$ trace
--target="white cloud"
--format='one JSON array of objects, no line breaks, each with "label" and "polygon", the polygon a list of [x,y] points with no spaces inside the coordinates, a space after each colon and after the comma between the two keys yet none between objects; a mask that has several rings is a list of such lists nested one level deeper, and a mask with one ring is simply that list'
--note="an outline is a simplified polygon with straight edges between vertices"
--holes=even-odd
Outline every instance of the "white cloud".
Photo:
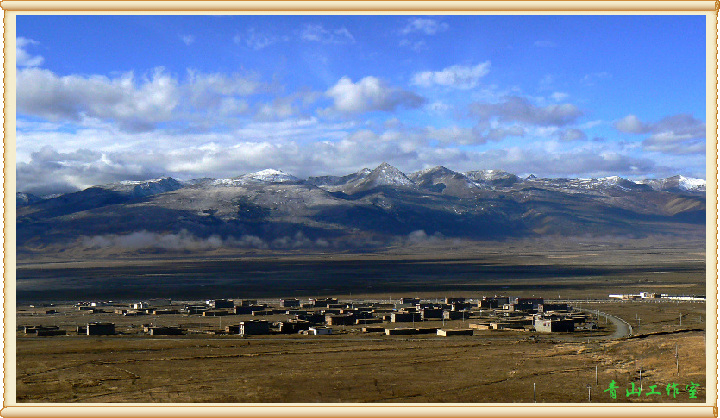
[{"label": "white cloud", "polygon": [[184,44],[185,43],[188,46],[194,43],[195,41],[195,37],[192,35],[181,35],[180,38]]},{"label": "white cloud", "polygon": [[317,42],[329,44],[339,44],[354,43],[355,39],[351,33],[344,27],[337,29],[327,29],[319,24],[306,24],[300,32],[301,39],[310,42]]},{"label": "white cloud", "polygon": [[569,94],[562,92],[553,92],[550,97],[551,97],[553,101],[560,102],[566,100],[568,97],[569,99]]},{"label": "white cloud", "polygon": [[27,48],[32,45],[38,45],[39,42],[29,39],[21,37],[16,38],[16,65],[19,67],[36,67],[42,65],[44,61],[44,57],[37,55],[34,56],[27,52]]},{"label": "white cloud", "polygon": [[536,47],[543,48],[553,48],[557,46],[554,42],[546,40],[539,40],[534,42],[534,46]]},{"label": "white cloud", "polygon": [[559,139],[562,141],[575,141],[586,140],[587,136],[582,130],[578,129],[566,129],[568,130],[563,130],[559,132]]},{"label": "white cloud", "polygon": [[513,125],[513,126],[490,129],[484,134],[482,136],[485,140],[492,141],[499,141],[511,136],[520,137],[525,136],[526,132],[525,128],[517,125]]},{"label": "white cloud", "polygon": [[355,83],[348,77],[343,77],[332,87],[326,91],[326,95],[334,100],[334,106],[328,110],[344,114],[354,114],[372,111],[392,111],[399,107],[416,108],[424,103],[425,99],[412,92],[389,86],[384,82],[376,77],[368,76]]},{"label": "white cloud", "polygon": [[455,126],[440,128],[429,127],[425,129],[425,133],[429,139],[438,141],[445,144],[449,143],[463,145],[483,143],[485,142],[472,128],[463,128]]},{"label": "white cloud", "polygon": [[533,174],[552,177],[599,177],[611,175],[641,175],[655,172],[655,165],[650,159],[636,158],[608,151],[598,152],[587,150],[574,150],[554,152],[529,147],[523,148],[495,149],[480,154],[474,157],[474,163],[481,167],[494,167],[520,175]]},{"label": "white cloud", "polygon": [[[61,191],[70,191],[96,184],[105,184],[122,180],[140,180],[170,175],[179,179],[208,177],[227,178],[273,166],[302,178],[312,175],[347,174],[365,167],[374,167],[385,161],[407,172],[437,165],[444,165],[456,171],[496,168],[519,174],[528,173],[549,176],[584,176],[661,174],[654,162],[613,151],[614,145],[594,143],[593,147],[571,148],[574,143],[562,143],[556,140],[544,142],[528,142],[525,146],[479,152],[471,146],[499,140],[507,136],[535,135],[519,125],[494,127],[483,131],[462,127],[412,129],[392,124],[390,129],[377,132],[360,128],[356,122],[329,123],[310,118],[267,122],[255,122],[228,134],[211,133],[184,135],[163,131],[137,133],[120,131],[108,132],[89,130],[76,133],[18,132],[18,153],[30,157],[19,159],[16,169],[18,190],[42,194]],[[66,142],[63,138],[74,138],[74,142]]]},{"label": "white cloud", "polygon": [[297,110],[293,105],[293,97],[287,98],[277,98],[270,103],[262,104],[255,116],[257,120],[265,120],[286,119],[297,114]]},{"label": "white cloud", "polygon": [[84,116],[114,120],[128,130],[149,130],[157,123],[170,120],[173,112],[179,101],[178,83],[160,68],[155,70],[149,77],[144,77],[139,84],[132,72],[113,79],[102,76],[58,76],[48,70],[33,68],[25,68],[17,72],[17,104],[19,113],[43,117],[54,121],[62,119],[80,121]]},{"label": "white cloud", "polygon": [[226,116],[235,116],[247,113],[249,109],[249,105],[246,100],[239,99],[232,97],[223,97],[221,100],[220,105],[218,110],[221,115]]},{"label": "white cloud", "polygon": [[490,70],[490,60],[472,67],[468,66],[455,65],[445,68],[441,71],[433,72],[430,71],[417,73],[413,76],[413,84],[424,87],[430,87],[434,85],[453,87],[461,89],[469,89],[477,86],[479,79],[488,74]]},{"label": "white cloud", "polygon": [[581,129],[591,129],[597,126],[599,126],[605,124],[605,122],[601,120],[592,120],[594,121],[589,121],[579,125],[577,126]]},{"label": "white cloud", "polygon": [[633,133],[638,134],[647,132],[647,128],[640,120],[637,116],[633,115],[629,115],[614,122],[613,125],[617,130],[626,133]]},{"label": "white cloud", "polygon": [[183,87],[184,91],[195,106],[206,107],[218,104],[222,96],[248,96],[253,94],[267,92],[271,90],[272,86],[262,82],[256,74],[243,75],[239,74],[205,73],[201,73],[194,70],[188,70],[187,75],[187,80]]},{"label": "white cloud", "polygon": [[428,49],[428,47],[425,41],[424,40],[412,41],[411,41],[407,39],[403,39],[397,44],[401,47],[405,47],[410,49],[416,52],[420,52]]},{"label": "white cloud", "polygon": [[439,32],[445,31],[450,28],[447,23],[439,21],[435,19],[423,18],[412,18],[400,32],[401,34],[406,35],[413,33],[422,33],[426,35],[434,35]]},{"label": "white cloud", "polygon": [[491,104],[485,103],[473,103],[470,107],[470,112],[482,121],[488,121],[495,118],[503,122],[520,122],[543,126],[562,126],[573,122],[584,113],[573,104],[558,104],[541,107],[533,105],[527,98],[512,96],[504,99],[504,102]]},{"label": "white cloud", "polygon": [[655,123],[644,123],[636,115],[629,115],[613,123],[614,127],[621,132],[633,134],[651,134],[642,143],[643,150],[671,154],[701,154],[706,152],[706,123],[687,114],[677,114],[679,115],[668,116]]},{"label": "white cloud", "polygon": [[239,44],[245,43],[246,46],[256,51],[263,49],[276,43],[289,41],[290,37],[286,35],[284,36],[279,36],[275,34],[264,32],[260,32],[253,28],[249,28],[246,32],[245,36],[238,34],[236,34],[233,38],[234,43]]},{"label": "white cloud", "polygon": [[131,72],[114,77],[69,75],[59,76],[49,70],[32,67],[19,69],[17,76],[17,106],[19,115],[41,117],[53,121],[71,121],[84,124],[94,119],[112,122],[129,131],[142,131],[156,129],[159,123],[176,122],[184,124],[217,122],[217,118],[223,115],[243,113],[248,104],[239,98],[258,93],[271,91],[274,87],[260,81],[256,75],[224,74],[206,74],[188,70],[186,81],[182,82],[159,68],[144,77],[137,77]]},{"label": "white cloud", "polygon": [[452,106],[449,105],[441,101],[434,101],[436,102],[428,103],[425,107],[425,109],[431,112],[439,114],[445,113],[452,109]]},{"label": "white cloud", "polygon": [[[119,248],[130,249],[161,248],[167,250],[209,250],[223,247],[258,248],[268,248],[268,244],[257,236],[249,235],[243,235],[237,238],[231,236],[224,239],[218,235],[212,235],[207,238],[201,238],[183,229],[178,234],[170,233],[159,234],[144,230],[122,235],[108,235],[86,236],[82,237],[82,245],[87,248]],[[298,242],[290,240],[290,244]],[[308,245],[313,245],[308,239]]]}]

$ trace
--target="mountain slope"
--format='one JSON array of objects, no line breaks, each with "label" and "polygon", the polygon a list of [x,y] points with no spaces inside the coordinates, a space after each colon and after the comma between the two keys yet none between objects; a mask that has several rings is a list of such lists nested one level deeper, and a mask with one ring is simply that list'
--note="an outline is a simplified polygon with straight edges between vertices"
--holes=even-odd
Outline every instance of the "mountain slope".
[{"label": "mountain slope", "polygon": [[278,170],[265,170],[229,179],[203,179],[182,182],[169,178],[143,182],[121,182],[37,201],[29,198],[17,207],[17,244],[19,254],[58,252],[70,248],[93,248],[116,245],[135,250],[158,248],[189,251],[220,246],[273,249],[310,248],[340,250],[348,248],[376,248],[403,242],[410,236],[426,236],[480,240],[552,236],[564,237],[579,236],[645,237],[659,235],[702,237],[705,232],[705,195],[698,187],[688,190],[681,185],[701,183],[679,178],[651,184],[614,177],[595,179],[521,179],[508,173],[480,170],[462,174],[440,166],[406,175],[387,163],[372,170],[365,170],[345,176],[316,177],[304,181]]}]

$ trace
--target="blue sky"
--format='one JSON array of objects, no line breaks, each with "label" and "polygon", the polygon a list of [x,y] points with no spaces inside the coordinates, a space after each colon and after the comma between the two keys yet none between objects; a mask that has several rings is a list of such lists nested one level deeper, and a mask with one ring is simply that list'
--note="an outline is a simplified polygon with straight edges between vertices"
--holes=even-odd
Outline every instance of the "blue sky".
[{"label": "blue sky", "polygon": [[456,171],[500,169],[522,175],[557,177],[599,177],[617,175],[633,179],[681,175],[705,178],[705,16],[17,16],[17,156],[18,190],[46,193],[75,190],[125,179],[138,180],[170,175],[177,178],[232,177],[266,168],[277,168],[297,176],[346,174],[387,161],[407,173],[441,164]]}]

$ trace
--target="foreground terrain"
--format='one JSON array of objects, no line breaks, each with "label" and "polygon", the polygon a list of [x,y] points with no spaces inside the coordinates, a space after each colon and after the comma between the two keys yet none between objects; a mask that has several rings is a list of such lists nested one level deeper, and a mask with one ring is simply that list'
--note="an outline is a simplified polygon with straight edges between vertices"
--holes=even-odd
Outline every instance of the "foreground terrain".
[{"label": "foreground terrain", "polygon": [[[705,340],[703,331],[691,331],[614,341],[559,338],[552,336],[529,336],[510,331],[488,332],[475,335],[447,338],[432,336],[407,337],[354,334],[322,336],[189,336],[175,337],[115,336],[20,337],[17,341],[17,401],[22,402],[399,402],[532,402],[535,383],[537,402],[588,402],[588,383],[592,402],[700,402],[705,400]],[[639,387],[640,367],[646,392],[650,385],[657,385],[662,395],[626,397],[625,392],[633,382]],[[613,400],[605,390],[613,379],[619,387],[617,399]],[[676,382],[680,390],[676,398],[666,395],[665,387]],[[691,399],[686,387],[692,382],[699,384],[697,399]],[[680,362],[680,375],[676,374],[675,348],[677,344]],[[598,369],[597,385],[595,378],[596,365]]]},{"label": "foreground terrain", "polygon": [[[56,325],[67,329],[94,321],[114,321],[124,335],[102,336],[73,335],[41,337],[17,333],[16,401],[20,402],[368,402],[533,402],[533,383],[536,402],[588,402],[588,384],[591,402],[704,402],[706,394],[706,303],[700,302],[610,300],[607,295],[652,292],[676,295],[705,295],[705,246],[637,241],[595,242],[578,240],[562,244],[552,241],[463,245],[439,252],[429,244],[421,249],[396,248],[380,254],[324,254],[240,257],[219,253],[207,258],[176,256],[58,262],[48,259],[20,263],[17,270],[17,325]],[[129,318],[108,313],[75,312],[48,316],[38,302],[109,300],[129,304],[152,296],[194,301],[206,298],[312,298],[333,296],[344,300],[459,297],[478,298],[484,295],[508,295],[570,301],[574,307],[619,317],[634,327],[632,337],[616,339],[614,323],[598,320],[600,330],[565,334],[486,330],[474,330],[474,335],[445,337],[434,335],[405,336],[361,333],[358,327],[343,327],[337,335],[279,335],[257,336],[194,334],[178,336],[147,336],[137,327],[151,320],[156,325],[177,325],[178,321],[202,323],[208,331],[239,323],[242,317],[160,316]],[[639,388],[642,368],[643,395],[626,397],[626,389]],[[613,380],[618,387],[616,400],[606,391]],[[467,328],[470,320],[446,324],[453,328]],[[667,395],[667,386],[677,383],[678,394]],[[697,384],[695,398],[690,398],[691,383]],[[660,393],[646,396],[653,384]],[[439,326],[429,322],[417,326]]]}]

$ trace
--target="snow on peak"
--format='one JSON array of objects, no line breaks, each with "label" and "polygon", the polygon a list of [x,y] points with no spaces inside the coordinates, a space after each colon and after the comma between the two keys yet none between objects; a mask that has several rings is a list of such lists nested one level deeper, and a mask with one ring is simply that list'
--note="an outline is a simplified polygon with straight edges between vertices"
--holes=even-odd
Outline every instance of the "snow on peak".
[{"label": "snow on peak", "polygon": [[292,182],[300,181],[297,177],[290,175],[279,170],[273,169],[266,169],[253,173],[246,174],[241,178],[252,180],[275,183]]},{"label": "snow on peak", "polygon": [[406,175],[396,168],[386,163],[383,163],[372,172],[375,174],[373,180],[374,185],[378,186],[389,185],[409,186],[414,184]]},{"label": "snow on peak", "polygon": [[475,181],[490,181],[510,178],[515,176],[502,170],[492,169],[482,170],[471,171],[464,174]]},{"label": "snow on peak", "polygon": [[675,176],[663,179],[648,179],[640,181],[639,183],[646,184],[657,190],[668,190],[677,189],[695,192],[705,192],[706,188],[706,180],[702,179],[685,177],[680,175]]},{"label": "snow on peak", "polygon": [[420,176],[428,174],[439,174],[443,175],[448,174],[458,174],[453,171],[443,166],[436,166],[434,167],[433,167],[418,171],[418,172],[414,175],[419,177]]},{"label": "snow on peak", "polygon": [[626,179],[619,176],[608,176],[610,177],[606,177],[598,179],[598,181],[604,184],[611,185],[625,186],[630,185],[637,184],[637,183],[631,180]]},{"label": "snow on peak", "polygon": [[178,181],[171,177],[166,177],[147,180],[135,181],[126,180],[104,186],[102,188],[118,192],[127,193],[131,193],[135,196],[140,197],[150,196],[176,190],[181,188],[184,186]]},{"label": "snow on peak", "polygon": [[171,181],[169,180],[176,181],[170,177],[166,177],[164,178],[159,178],[139,181],[125,180],[118,182],[118,184],[125,186],[130,186],[147,185],[155,183],[161,183]]},{"label": "snow on peak", "polygon": [[688,190],[706,190],[706,180],[702,179],[694,178],[690,178],[682,176],[678,176],[678,184],[681,189]]}]

